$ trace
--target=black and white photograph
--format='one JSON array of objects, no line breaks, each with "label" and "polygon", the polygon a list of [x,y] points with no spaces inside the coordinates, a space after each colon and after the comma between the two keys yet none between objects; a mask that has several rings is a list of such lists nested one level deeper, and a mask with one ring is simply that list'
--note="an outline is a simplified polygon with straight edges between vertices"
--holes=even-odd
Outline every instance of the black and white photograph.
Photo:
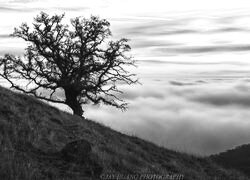
[{"label": "black and white photograph", "polygon": [[0,180],[250,180],[250,1],[246,0],[66,0],[0,0]]}]

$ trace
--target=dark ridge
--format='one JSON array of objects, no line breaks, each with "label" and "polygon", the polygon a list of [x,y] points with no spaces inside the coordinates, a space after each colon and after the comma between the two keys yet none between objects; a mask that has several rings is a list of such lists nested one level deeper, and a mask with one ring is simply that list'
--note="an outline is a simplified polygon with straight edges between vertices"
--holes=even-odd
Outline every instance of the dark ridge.
[{"label": "dark ridge", "polygon": [[214,155],[210,156],[211,159],[216,162],[222,166],[226,168],[235,169],[240,171],[244,173],[250,178],[250,144],[244,144],[246,145],[242,145],[230,150]]}]

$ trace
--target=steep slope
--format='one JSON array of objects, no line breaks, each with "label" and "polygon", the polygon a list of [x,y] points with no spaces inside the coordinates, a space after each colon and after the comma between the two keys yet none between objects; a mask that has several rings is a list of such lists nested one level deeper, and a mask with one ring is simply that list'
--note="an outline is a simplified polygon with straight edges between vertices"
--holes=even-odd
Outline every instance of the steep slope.
[{"label": "steep slope", "polygon": [[246,174],[250,177],[250,144],[244,144],[246,145],[242,145],[230,150],[214,155],[210,156],[212,157],[210,158],[219,164],[227,168],[237,169],[237,170],[241,171]]},{"label": "steep slope", "polygon": [[[4,88],[0,87],[0,170],[0,178],[6,180],[11,179],[29,180],[38,179],[99,179],[100,172],[102,178],[108,178],[109,173],[124,175],[135,174],[145,175],[150,174],[159,174],[166,175],[170,173],[180,174],[185,175],[183,179],[192,180],[207,180],[217,178],[229,180],[248,179],[236,172],[228,171],[214,164],[209,160],[169,150],[155,145],[139,138],[122,134],[95,122],[65,113],[40,101],[28,96],[13,92]],[[86,146],[91,146],[91,150],[84,145],[80,146],[84,149],[74,152],[70,147],[72,143],[79,140],[90,143]],[[85,149],[89,149],[90,152],[88,160],[81,162],[72,159],[80,159],[81,154]],[[73,155],[65,159],[65,152],[73,151]]]}]

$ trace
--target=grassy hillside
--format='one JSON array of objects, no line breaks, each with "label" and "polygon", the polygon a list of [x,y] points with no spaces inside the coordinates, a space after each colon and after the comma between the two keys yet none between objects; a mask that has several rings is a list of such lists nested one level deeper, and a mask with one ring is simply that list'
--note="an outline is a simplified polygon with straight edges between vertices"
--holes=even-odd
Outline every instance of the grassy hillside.
[{"label": "grassy hillside", "polygon": [[[169,173],[183,174],[185,180],[207,180],[216,178],[229,180],[246,179],[238,173],[226,170],[214,164],[209,160],[165,149],[148,142],[132,136],[128,136],[115,131],[98,123],[65,113],[31,97],[13,92],[4,88],[0,87],[0,155],[0,179],[13,180],[30,180],[51,179],[55,180],[70,179],[100,179],[95,177],[97,171],[103,175],[107,175],[107,173],[119,174],[145,174],[145,173],[165,175]],[[83,139],[91,143],[92,148],[89,160],[84,162],[68,161],[63,155],[61,150],[71,142]]]},{"label": "grassy hillside", "polygon": [[231,168],[236,169],[243,172],[249,176],[250,178],[250,144],[244,144],[246,145],[242,145],[230,150],[214,155],[210,156],[212,157],[210,158],[219,164],[227,168]]}]

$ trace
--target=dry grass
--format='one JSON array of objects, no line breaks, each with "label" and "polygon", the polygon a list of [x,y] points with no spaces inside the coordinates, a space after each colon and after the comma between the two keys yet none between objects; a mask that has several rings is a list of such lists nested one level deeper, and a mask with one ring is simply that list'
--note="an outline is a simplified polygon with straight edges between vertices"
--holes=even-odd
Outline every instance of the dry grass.
[{"label": "dry grass", "polygon": [[184,175],[184,179],[197,180],[203,179],[207,180],[216,178],[221,179],[233,180],[248,179],[236,172],[225,170],[206,159],[185,154],[169,150],[133,136],[128,136],[92,121],[88,120],[62,112],[57,109],[26,95],[19,94],[0,87],[0,145],[0,175],[1,179],[11,180],[56,179],[89,179],[82,174],[83,169],[76,164],[68,163],[53,155],[62,149],[65,144],[71,141],[81,139],[85,139],[92,143],[94,157],[104,169],[103,173],[109,173],[138,174],[147,173],[160,174],[175,173]]}]

